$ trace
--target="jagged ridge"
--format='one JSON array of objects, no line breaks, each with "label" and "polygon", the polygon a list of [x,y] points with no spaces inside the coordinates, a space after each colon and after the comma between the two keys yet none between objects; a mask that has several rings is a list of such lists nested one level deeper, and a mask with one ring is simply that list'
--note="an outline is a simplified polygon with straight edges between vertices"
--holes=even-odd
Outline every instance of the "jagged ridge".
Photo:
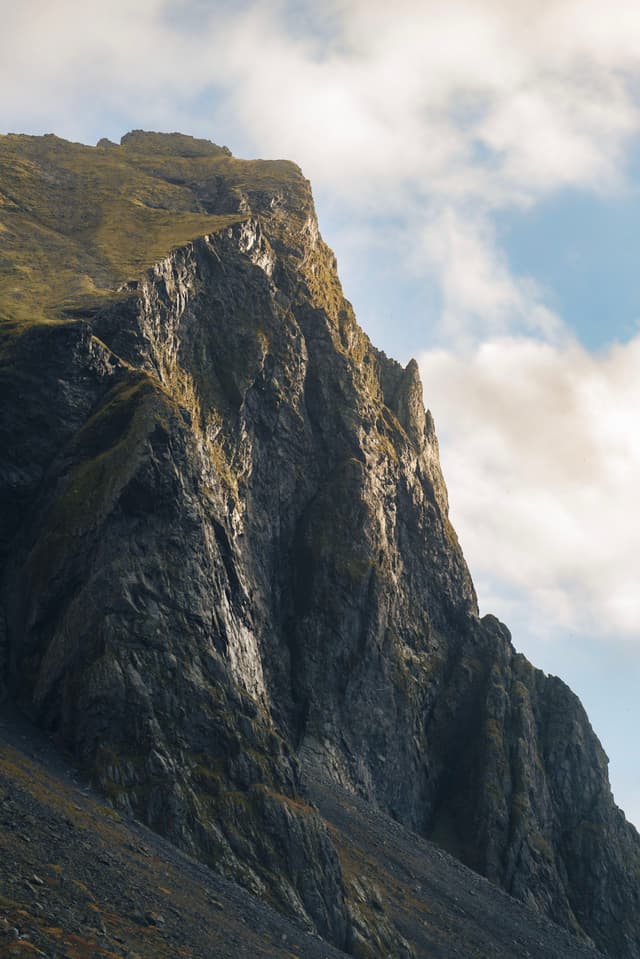
[{"label": "jagged ridge", "polygon": [[[416,364],[403,368],[372,347],[342,294],[332,254],[319,236],[309,185],[294,165],[246,163],[179,137],[137,134],[118,147],[81,148],[53,139],[4,142],[3,148],[50,173],[83,167],[72,198],[79,217],[86,204],[82,178],[104,162],[104,190],[115,167],[139,191],[138,177],[151,178],[172,216],[174,199],[161,184],[179,185],[179,230],[193,225],[182,212],[206,217],[205,235],[178,246],[137,279],[130,265],[156,249],[154,240],[119,269],[119,291],[63,304],[72,321],[30,324],[18,334],[9,302],[0,373],[3,449],[2,586],[9,688],[28,711],[69,745],[117,806],[132,809],[153,827],[316,927],[340,946],[349,944],[353,924],[338,857],[318,814],[303,800],[297,763],[321,763],[332,777],[420,833],[435,838],[467,863],[617,958],[640,956],[637,889],[640,840],[612,802],[603,752],[578,701],[560,681],[537,672],[513,648],[508,631],[490,616],[479,621],[473,586],[450,523],[433,422],[424,410]],[[25,260],[20,231],[30,220],[15,196],[13,276]],[[52,265],[29,302],[60,318],[60,305],[47,292]],[[95,274],[109,251],[93,242],[92,226],[83,242],[99,252],[90,265]]]}]

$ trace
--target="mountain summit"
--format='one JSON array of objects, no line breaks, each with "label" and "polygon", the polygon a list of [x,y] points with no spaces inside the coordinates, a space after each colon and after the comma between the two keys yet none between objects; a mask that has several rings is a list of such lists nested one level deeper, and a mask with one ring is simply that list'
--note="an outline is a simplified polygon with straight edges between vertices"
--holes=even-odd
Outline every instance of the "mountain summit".
[{"label": "mountain summit", "polygon": [[640,958],[640,837],[612,802],[605,755],[577,698],[562,681],[539,672],[514,650],[508,629],[491,616],[479,618],[473,585],[451,523],[432,417],[424,409],[417,364],[402,366],[371,346],[343,295],[333,254],[320,237],[309,184],[294,163],[235,160],[226,148],[181,135],[135,132],[92,148],[50,137],[0,136],[0,660],[6,695],[38,726],[52,734],[120,813],[133,815],[177,846],[340,948],[360,957],[425,955],[383,904],[393,883],[379,893],[340,839],[341,815],[380,817],[435,843],[515,898],[614,959]]}]

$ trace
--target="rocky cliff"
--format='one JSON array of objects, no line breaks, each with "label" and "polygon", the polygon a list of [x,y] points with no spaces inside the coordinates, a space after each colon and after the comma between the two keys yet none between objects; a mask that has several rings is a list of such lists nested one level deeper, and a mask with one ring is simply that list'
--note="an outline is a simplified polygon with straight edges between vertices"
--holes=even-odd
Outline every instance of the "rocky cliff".
[{"label": "rocky cliff", "polygon": [[226,149],[185,136],[135,133],[93,149],[47,138],[0,137],[1,253],[0,458],[1,661],[8,695],[75,756],[117,808],[131,811],[170,840],[353,953],[374,956],[409,948],[373,914],[363,920],[335,841],[302,785],[301,768],[327,776],[412,830],[435,840],[472,868],[616,959],[640,958],[640,838],[612,802],[604,753],[578,700],[560,680],[537,671],[514,650],[508,630],[492,617],[479,618],[473,586],[451,524],[433,422],[424,409],[416,363],[404,368],[372,347],[342,293],[333,256],[319,235],[309,185],[293,163],[235,160]]}]

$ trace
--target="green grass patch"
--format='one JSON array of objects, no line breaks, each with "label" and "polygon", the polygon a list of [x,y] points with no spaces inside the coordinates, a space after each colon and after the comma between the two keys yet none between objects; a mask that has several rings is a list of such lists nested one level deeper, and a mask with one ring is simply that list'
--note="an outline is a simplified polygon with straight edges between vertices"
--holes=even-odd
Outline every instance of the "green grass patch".
[{"label": "green grass patch", "polygon": [[103,299],[117,296],[118,286],[138,279],[142,273],[172,250],[202,235],[216,232],[247,217],[240,213],[213,214],[207,197],[213,197],[224,180],[226,192],[239,196],[248,189],[276,193],[286,181],[305,183],[295,167],[285,162],[237,161],[215,145],[185,137],[132,138],[121,147],[89,147],[52,137],[0,136],[0,323],[13,325],[14,329],[61,316],[70,310],[90,310]]}]

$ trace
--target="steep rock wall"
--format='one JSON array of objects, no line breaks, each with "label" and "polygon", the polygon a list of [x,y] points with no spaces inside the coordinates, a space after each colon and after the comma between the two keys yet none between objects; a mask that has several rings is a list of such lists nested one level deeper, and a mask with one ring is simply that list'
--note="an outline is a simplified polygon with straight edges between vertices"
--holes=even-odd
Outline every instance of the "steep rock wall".
[{"label": "steep rock wall", "polygon": [[227,175],[192,187],[208,212],[237,213],[238,221],[171,252],[119,298],[75,322],[36,328],[11,341],[0,367],[2,461],[2,599],[7,686],[29,712],[76,753],[117,806],[132,809],[161,833],[303,918],[340,945],[348,940],[348,913],[338,861],[322,821],[300,792],[297,763],[320,763],[330,775],[410,827],[437,840],[485,875],[616,957],[640,957],[637,882],[640,840],[612,802],[603,752],[575,696],[558,680],[536,671],[514,650],[507,630],[491,617],[478,618],[474,589],[451,524],[432,417],[424,410],[416,364],[403,368],[372,347],[342,295],[332,253],[320,239],[308,183],[290,166],[281,184],[235,180],[232,166]]}]

